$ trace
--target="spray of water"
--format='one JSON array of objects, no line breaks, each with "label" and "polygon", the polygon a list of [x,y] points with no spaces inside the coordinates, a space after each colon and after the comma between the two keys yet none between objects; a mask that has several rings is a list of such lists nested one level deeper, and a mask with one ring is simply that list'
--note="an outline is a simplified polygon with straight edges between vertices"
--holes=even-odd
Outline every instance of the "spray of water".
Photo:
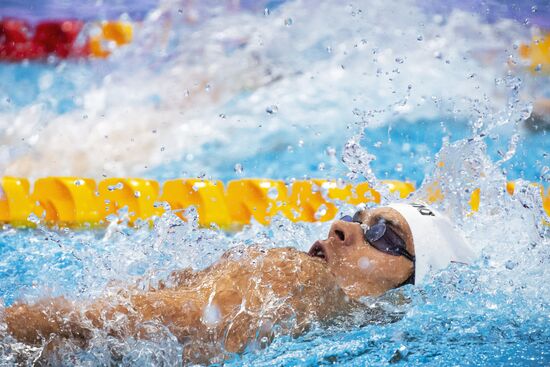
[{"label": "spray of water", "polygon": [[[325,174],[347,171],[350,181],[365,180],[382,192],[382,204],[394,201],[372,170],[378,154],[363,143],[371,128],[388,124],[388,141],[396,118],[406,123],[432,118],[471,122],[469,137],[456,141],[444,136],[442,149],[429,162],[427,176],[413,199],[428,199],[436,187],[444,199],[434,204],[451,217],[481,255],[473,267],[452,267],[435,275],[425,286],[391,292],[381,299],[366,299],[367,310],[330,328],[317,328],[297,339],[280,335],[268,348],[231,357],[227,364],[264,365],[341,363],[364,365],[404,361],[409,365],[478,363],[481,357],[511,365],[542,364],[550,359],[544,341],[549,339],[548,326],[550,244],[538,187],[518,181],[514,197],[505,192],[506,175],[501,166],[513,157],[520,136],[520,122],[529,115],[531,106],[521,99],[521,81],[502,61],[508,47],[526,31],[519,25],[506,19],[490,26],[473,14],[456,10],[447,16],[429,15],[411,3],[361,2],[342,6],[337,2],[296,1],[260,14],[233,12],[209,6],[210,15],[194,25],[183,21],[179,5],[167,0],[150,13],[138,30],[134,45],[120,51],[104,64],[59,64],[55,67],[30,65],[23,71],[34,75],[27,86],[2,92],[0,162],[4,173],[34,177],[49,174],[104,175],[149,175],[166,178],[183,175],[220,176],[246,158],[267,151],[300,152],[323,157]],[[264,247],[291,246],[304,250],[328,230],[329,223],[293,223],[279,216],[265,227],[255,223],[234,234],[199,227],[192,208],[185,223],[171,212],[156,220],[152,230],[147,224],[130,229],[116,217],[105,231],[67,231],[59,229],[18,230],[6,228],[0,235],[0,288],[3,302],[8,305],[18,298],[32,303],[45,295],[90,300],[107,293],[114,294],[133,284],[138,290],[156,287],[176,269],[202,270],[230,249],[258,244]],[[147,339],[117,339],[96,328],[88,348],[65,342],[51,359],[53,364],[181,365],[183,348],[169,331],[155,323],[142,326]],[[43,352],[42,347],[28,347],[6,335],[5,324],[0,321],[0,356],[6,364],[31,363]],[[510,136],[504,149],[496,161],[487,154],[492,140]],[[266,177],[284,169],[283,164],[272,158],[258,171]],[[481,203],[475,214],[467,203],[473,191],[479,187]],[[382,325],[368,319],[375,308],[384,316]],[[216,321],[216,309],[205,314],[206,323]],[[348,214],[355,208],[340,204],[340,212]],[[298,164],[304,174],[320,173]],[[12,66],[1,71],[7,75],[18,68]]]}]

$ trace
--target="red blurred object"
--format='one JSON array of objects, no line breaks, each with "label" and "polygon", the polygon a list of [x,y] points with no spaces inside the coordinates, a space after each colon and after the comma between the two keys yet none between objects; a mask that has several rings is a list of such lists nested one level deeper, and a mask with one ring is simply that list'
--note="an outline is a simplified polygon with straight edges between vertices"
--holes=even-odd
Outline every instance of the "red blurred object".
[{"label": "red blurred object", "polygon": [[24,21],[12,19],[5,19],[0,22],[0,58],[4,60],[14,61],[29,58],[35,49],[32,45],[32,43],[29,39],[30,31],[29,25]]},{"label": "red blurred object", "polygon": [[66,58],[70,55],[77,37],[84,24],[80,21],[65,21],[55,22],[51,21],[42,23],[37,26],[33,40],[33,44],[43,48],[46,54],[54,54],[61,58]]},{"label": "red blurred object", "polygon": [[31,27],[25,21],[14,19],[4,19],[0,21],[0,60],[9,61],[15,61],[43,59],[51,55],[63,59],[71,57],[80,57],[87,56],[89,53],[88,45],[78,46],[74,44],[83,26],[83,22],[76,20],[50,21],[39,23],[35,28],[33,37]]}]

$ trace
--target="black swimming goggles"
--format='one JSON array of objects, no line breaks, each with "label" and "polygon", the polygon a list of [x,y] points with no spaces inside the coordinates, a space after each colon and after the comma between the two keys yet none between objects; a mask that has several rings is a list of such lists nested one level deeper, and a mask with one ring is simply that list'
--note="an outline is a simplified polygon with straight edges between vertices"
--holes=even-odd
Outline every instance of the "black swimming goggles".
[{"label": "black swimming goggles", "polygon": [[403,256],[414,263],[415,263],[415,256],[411,255],[406,249],[406,243],[392,228],[386,225],[386,221],[384,218],[380,218],[377,224],[370,227],[363,224],[360,219],[360,212],[358,212],[352,217],[348,215],[343,216],[340,220],[348,222],[352,222],[360,224],[364,232],[364,237],[367,243],[378,250],[393,256]]}]

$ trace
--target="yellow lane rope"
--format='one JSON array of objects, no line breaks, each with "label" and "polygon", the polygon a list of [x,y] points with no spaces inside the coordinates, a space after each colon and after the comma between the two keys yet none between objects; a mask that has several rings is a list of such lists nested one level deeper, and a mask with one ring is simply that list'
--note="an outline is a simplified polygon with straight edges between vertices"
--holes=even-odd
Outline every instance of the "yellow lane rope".
[{"label": "yellow lane rope", "polygon": [[98,34],[91,36],[89,40],[89,46],[91,55],[100,58],[105,58],[110,55],[111,51],[108,45],[119,47],[131,43],[133,36],[133,27],[131,23],[119,21],[105,21],[98,24]]},{"label": "yellow lane rope", "polygon": [[[228,182],[225,186],[222,182],[197,179],[180,179],[168,180],[161,186],[157,181],[138,178],[108,178],[97,182],[93,179],[74,177],[48,177],[35,180],[32,190],[28,180],[24,178],[6,177],[1,179],[0,204],[0,222],[7,223],[17,226],[34,226],[33,216],[48,224],[73,227],[86,226],[100,226],[107,223],[107,217],[118,213],[120,209],[127,208],[128,218],[131,224],[140,219],[144,220],[162,214],[167,208],[166,203],[183,219],[183,209],[194,206],[198,212],[200,225],[205,226],[215,225],[228,230],[251,222],[251,218],[262,224],[268,224],[275,214],[280,213],[293,221],[327,221],[336,217],[338,202],[344,202],[355,205],[367,202],[380,202],[380,194],[365,183],[354,185],[319,179],[296,181],[287,186],[284,181],[267,179],[241,179]],[[383,181],[391,192],[398,193],[401,198],[405,198],[416,189],[410,182],[387,180]],[[550,191],[539,185],[545,212],[550,216]],[[477,211],[480,204],[479,189],[472,194],[469,204],[473,211]],[[512,195],[514,191],[514,182],[508,182],[507,192]]]},{"label": "yellow lane rope", "polygon": [[533,36],[532,42],[529,44],[521,44],[519,48],[519,55],[530,63],[530,70],[533,72],[550,73],[550,32],[546,33],[547,34]]}]

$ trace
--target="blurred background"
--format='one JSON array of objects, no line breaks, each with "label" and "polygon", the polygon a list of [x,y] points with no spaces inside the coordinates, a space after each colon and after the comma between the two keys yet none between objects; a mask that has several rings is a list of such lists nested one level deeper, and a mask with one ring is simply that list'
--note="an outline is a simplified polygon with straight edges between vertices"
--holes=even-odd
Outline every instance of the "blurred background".
[{"label": "blurred background", "polygon": [[154,1],[27,1],[3,0],[0,4],[0,165],[3,174],[34,178],[49,175],[76,175],[98,178],[106,176],[135,176],[163,179],[187,176],[223,179],[254,176],[286,179],[310,177],[363,177],[341,162],[347,142],[356,140],[374,156],[371,167],[377,177],[421,182],[443,143],[478,134],[492,135],[487,141],[490,156],[501,162],[507,178],[548,181],[547,133],[550,113],[549,52],[550,7],[548,1],[417,1],[405,1],[393,4],[377,0],[345,4],[335,1]]}]

